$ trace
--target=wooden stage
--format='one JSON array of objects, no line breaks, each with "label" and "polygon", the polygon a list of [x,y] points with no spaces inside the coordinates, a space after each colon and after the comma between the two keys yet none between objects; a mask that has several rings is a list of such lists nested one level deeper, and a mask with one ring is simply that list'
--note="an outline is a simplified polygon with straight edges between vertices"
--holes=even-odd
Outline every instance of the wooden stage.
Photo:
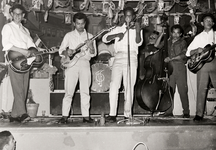
[{"label": "wooden stage", "polygon": [[[32,119],[32,121],[27,123],[11,123],[6,119],[1,119],[0,124],[0,131],[7,130],[12,132],[17,142],[17,150],[148,150],[216,150],[216,116],[205,116],[204,120],[200,122],[193,122],[193,116],[188,119],[181,118],[180,116],[170,117],[162,117],[156,116],[152,117],[147,115],[139,116],[134,115],[134,122],[121,122],[123,117],[118,117],[119,124],[115,123],[106,123],[103,127],[97,122],[90,124],[82,123],[82,118],[79,116],[69,119],[69,124],[57,124],[56,121],[61,117],[47,117],[43,118],[39,117]],[[94,119],[98,119],[101,117],[96,115],[91,117]]]}]

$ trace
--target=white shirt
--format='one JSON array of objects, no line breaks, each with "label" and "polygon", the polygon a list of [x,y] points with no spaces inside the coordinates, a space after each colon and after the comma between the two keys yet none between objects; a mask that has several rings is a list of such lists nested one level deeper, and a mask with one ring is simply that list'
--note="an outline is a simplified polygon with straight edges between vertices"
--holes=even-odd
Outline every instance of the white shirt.
[{"label": "white shirt", "polygon": [[[72,31],[67,33],[64,37],[60,47],[59,50],[60,57],[63,51],[67,49],[67,47],[70,49],[76,49],[81,43],[85,43],[85,41],[92,38],[94,36],[91,34],[86,32],[86,30],[80,34],[76,29]],[[90,54],[89,50],[87,50],[85,55],[79,59],[85,59],[90,60],[92,56],[93,57],[96,56],[97,52],[96,49],[96,45],[95,40],[93,44],[95,51],[95,53],[94,54]],[[87,48],[87,47],[85,44],[81,49],[82,50],[80,51],[88,49]]]},{"label": "white shirt", "polygon": [[[197,35],[194,39],[190,44],[188,47],[186,54],[186,56],[188,56],[189,58],[190,54],[191,50],[192,50],[196,49],[200,47],[200,48],[204,48],[206,45],[216,43],[216,32],[215,32],[212,30],[208,31],[210,32],[206,32],[204,31]],[[213,35],[214,33],[214,37]]]},{"label": "white shirt", "polygon": [[[126,53],[127,53],[128,49],[128,31],[126,32],[127,29],[125,28],[127,27],[126,24],[122,24],[124,25],[115,28],[103,36],[102,41],[105,43],[111,42],[106,40],[109,35],[111,35],[121,33],[125,33],[125,34],[122,40],[121,41],[117,41],[119,40],[118,36],[116,39],[115,37],[115,41],[114,48],[116,53],[118,53],[118,51],[122,51]],[[132,52],[136,52],[134,53],[138,54],[138,47],[142,44],[143,40],[142,33],[142,29],[140,33],[141,39],[142,40],[138,43],[136,43],[136,30],[134,29],[130,29],[129,32],[129,39],[130,51]]]},{"label": "white shirt", "polygon": [[15,23],[13,21],[4,25],[1,34],[2,32],[2,39],[3,51],[11,50],[10,49],[11,47],[16,46],[16,47],[26,49],[26,50],[31,47],[35,47],[35,45],[32,38],[31,37],[28,29],[24,27],[21,23],[19,25]]}]

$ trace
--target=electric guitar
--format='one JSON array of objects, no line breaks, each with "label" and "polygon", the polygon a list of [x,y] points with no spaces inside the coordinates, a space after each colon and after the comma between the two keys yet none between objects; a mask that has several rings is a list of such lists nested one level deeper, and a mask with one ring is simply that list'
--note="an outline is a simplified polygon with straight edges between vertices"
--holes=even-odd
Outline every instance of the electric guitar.
[{"label": "electric guitar", "polygon": [[212,45],[209,44],[205,46],[203,51],[200,53],[196,53],[191,56],[190,57],[188,61],[188,68],[191,72],[196,73],[202,68],[204,64],[210,62],[214,59],[215,55],[215,51],[214,49],[216,46],[216,44]]},{"label": "electric guitar", "polygon": [[[89,49],[83,50],[80,49],[85,45],[86,45],[86,42],[85,42],[80,44],[74,49],[74,53],[70,56],[67,55],[66,58],[62,58],[61,61],[61,68],[64,69],[74,66],[80,58],[86,54],[85,51]],[[114,27],[109,27],[111,28],[101,30],[101,31],[91,38],[90,37],[90,41],[93,41],[98,37],[104,33],[104,32],[109,31],[115,28],[117,26],[112,26]]]},{"label": "electric guitar", "polygon": [[43,63],[43,59],[42,55],[45,54],[50,53],[54,53],[58,51],[58,49],[54,47],[51,47],[53,48],[47,50],[39,51],[34,47],[30,47],[28,50],[32,52],[34,54],[31,56],[27,57],[21,53],[16,51],[10,50],[8,52],[6,56],[6,60],[7,60],[12,70],[18,73],[24,73],[29,71],[32,67],[32,66],[36,67],[42,64]]}]

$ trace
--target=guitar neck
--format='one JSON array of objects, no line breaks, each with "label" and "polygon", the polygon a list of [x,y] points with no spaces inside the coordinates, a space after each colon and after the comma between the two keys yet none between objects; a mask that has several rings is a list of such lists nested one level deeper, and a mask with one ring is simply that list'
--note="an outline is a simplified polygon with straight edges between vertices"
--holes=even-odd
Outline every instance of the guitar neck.
[{"label": "guitar neck", "polygon": [[204,49],[203,52],[204,53],[216,47],[216,44],[213,45]]},{"label": "guitar neck", "polygon": [[51,49],[45,49],[47,50],[39,51],[36,53],[35,52],[35,56],[46,54],[52,51]]},{"label": "guitar neck", "polygon": [[[97,34],[88,40],[93,41],[103,33],[107,30],[103,30],[101,31]],[[87,43],[85,42],[79,46],[74,50],[77,51],[81,48]]]}]

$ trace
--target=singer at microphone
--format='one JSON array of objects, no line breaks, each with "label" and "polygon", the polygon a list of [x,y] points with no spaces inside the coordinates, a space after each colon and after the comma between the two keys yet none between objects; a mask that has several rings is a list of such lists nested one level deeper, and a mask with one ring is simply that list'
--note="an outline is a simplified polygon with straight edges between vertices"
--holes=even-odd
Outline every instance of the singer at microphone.
[{"label": "singer at microphone", "polygon": [[[133,105],[134,89],[135,84],[137,75],[137,70],[138,62],[137,57],[139,50],[138,52],[138,47],[142,45],[143,40],[142,35],[142,31],[139,25],[135,25],[135,29],[129,28],[131,23],[133,22],[135,15],[134,9],[131,7],[127,7],[123,10],[124,16],[124,21],[122,25],[115,28],[109,32],[105,34],[102,38],[103,43],[108,43],[114,40],[114,45],[115,53],[114,60],[112,68],[111,79],[109,94],[110,109],[109,116],[105,118],[107,123],[112,123],[117,122],[116,117],[117,117],[118,97],[119,89],[121,86],[121,81],[123,81],[123,85],[125,90],[124,96],[125,100],[124,111],[124,116],[126,119],[133,115],[131,110]],[[130,53],[127,52],[130,51]],[[127,29],[128,26],[128,31]],[[130,61],[130,66],[129,64]]]}]

